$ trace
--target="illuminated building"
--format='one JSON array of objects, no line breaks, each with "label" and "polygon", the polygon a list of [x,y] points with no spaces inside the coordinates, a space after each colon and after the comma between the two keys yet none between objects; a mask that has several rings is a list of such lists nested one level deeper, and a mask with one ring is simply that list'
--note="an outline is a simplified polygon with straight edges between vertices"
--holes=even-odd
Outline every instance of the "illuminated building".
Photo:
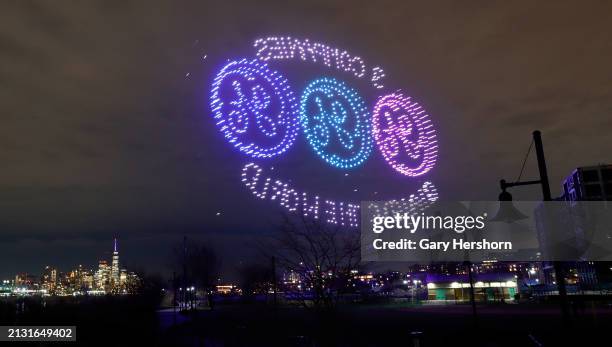
[{"label": "illuminated building", "polygon": [[[226,295],[233,294],[241,294],[242,290],[237,287],[236,285],[231,284],[228,284],[224,285],[217,285],[216,288],[216,292],[220,294]],[[196,289],[193,287],[191,287],[186,289],[189,291],[192,291]]]},{"label": "illuminated building", "polygon": [[117,238],[114,238],[114,243],[112,259],[111,268],[110,272],[111,276],[110,280],[111,282],[111,286],[114,290],[115,289],[119,287],[119,275],[120,271],[119,266],[119,262],[118,243]]},{"label": "illuminated building", "polygon": [[90,271],[84,271],[82,274],[82,286],[87,289],[91,289],[95,288],[95,283],[94,274]]},{"label": "illuminated building", "polygon": [[36,277],[30,274],[26,273],[20,273],[15,276],[15,283],[14,281],[15,287],[33,288],[36,283]]},{"label": "illuminated building", "polygon": [[74,296],[79,295],[132,294],[137,293],[142,286],[141,280],[136,273],[119,268],[118,242],[115,237],[111,264],[106,260],[99,260],[98,269],[94,271],[81,265],[69,272],[60,272],[54,267],[46,266],[41,273],[40,280],[28,273],[20,273],[16,275],[14,281],[4,280],[0,287],[0,296],[10,296],[15,295],[20,296],[39,295]]},{"label": "illuminated building", "polygon": [[[612,165],[595,165],[597,166],[580,167],[576,168],[563,182],[563,199],[570,202],[585,201],[612,201]],[[566,277],[569,284],[575,284],[579,285],[581,289],[593,289],[604,283],[608,284],[612,283],[612,262],[578,262],[572,266],[568,266]],[[575,234],[580,235],[584,235],[584,228],[579,222],[573,226]]]},{"label": "illuminated building", "polygon": [[283,272],[283,287],[287,290],[303,290],[302,281],[302,276],[297,272],[292,269],[287,272]]},{"label": "illuminated building", "polygon": [[141,288],[142,284],[141,280],[136,273],[132,272],[126,272],[125,292],[129,294],[133,294],[138,292],[139,288]]},{"label": "illuminated building", "polygon": [[[581,253],[588,248],[592,241],[589,237],[590,230],[589,221],[593,220],[590,209],[586,207],[589,203],[578,203],[582,201],[612,201],[612,165],[596,165],[576,168],[562,182],[563,196],[553,200],[558,201],[556,206],[563,205],[570,212],[561,214],[563,220],[559,223],[554,223],[552,218],[547,218],[547,208],[543,203],[535,209],[535,214],[539,243],[544,246],[543,254],[553,253],[557,250],[554,246],[560,241],[556,240],[562,235],[566,238],[567,244],[572,244],[572,251]],[[612,262],[602,261],[595,262],[591,261],[562,261],[555,266],[562,271],[568,293],[600,290],[602,287],[612,283]],[[554,262],[543,262],[541,265],[542,277],[539,290],[545,293],[557,291],[555,267]]]},{"label": "illuminated building", "polygon": [[575,169],[563,182],[564,200],[569,201],[608,201],[612,200],[612,165],[601,165],[599,166],[580,167]]},{"label": "illuminated building", "polygon": [[2,280],[4,281],[0,282],[0,297],[7,297],[12,295],[14,288],[12,281],[8,280]]},{"label": "illuminated building", "polygon": [[95,280],[96,286],[95,284],[96,289],[102,290],[106,290],[108,288],[110,280],[110,269],[106,260],[100,260],[99,262],[98,269],[95,275]]},{"label": "illuminated building", "polygon": [[42,288],[47,290],[49,293],[53,293],[55,291],[57,284],[58,280],[58,276],[57,269],[53,268],[49,266],[46,266],[41,277],[42,283]]},{"label": "illuminated building", "polygon": [[90,271],[86,270],[82,265],[79,265],[78,268],[73,270],[66,274],[64,282],[65,286],[64,289],[71,293],[77,292],[81,292],[84,290],[90,289],[93,281],[93,277]]},{"label": "illuminated building", "polygon": [[293,270],[289,270],[289,272],[283,274],[283,281],[286,283],[298,283],[301,281],[301,277],[299,273],[298,273]]},{"label": "illuminated building", "polygon": [[[494,301],[513,300],[518,291],[516,279],[512,273],[491,273],[476,275],[474,281],[474,292],[476,301]],[[470,300],[470,283],[467,275],[438,275],[428,274],[426,277],[427,296],[429,300],[449,300],[466,301]]]}]

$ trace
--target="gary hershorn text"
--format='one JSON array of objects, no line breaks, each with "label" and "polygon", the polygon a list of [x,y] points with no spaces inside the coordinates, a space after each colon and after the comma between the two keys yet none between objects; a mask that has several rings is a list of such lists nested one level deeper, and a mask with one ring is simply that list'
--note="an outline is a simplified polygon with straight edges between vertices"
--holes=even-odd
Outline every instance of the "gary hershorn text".
[{"label": "gary hershorn text", "polygon": [[425,238],[418,241],[406,239],[404,238],[397,241],[384,241],[381,239],[375,239],[373,242],[373,248],[379,250],[415,250],[419,249],[424,250],[435,250],[446,251],[450,249],[453,250],[512,250],[512,242],[506,241],[489,241],[485,239],[478,241],[466,241],[462,239],[452,239],[452,241],[431,241]]}]

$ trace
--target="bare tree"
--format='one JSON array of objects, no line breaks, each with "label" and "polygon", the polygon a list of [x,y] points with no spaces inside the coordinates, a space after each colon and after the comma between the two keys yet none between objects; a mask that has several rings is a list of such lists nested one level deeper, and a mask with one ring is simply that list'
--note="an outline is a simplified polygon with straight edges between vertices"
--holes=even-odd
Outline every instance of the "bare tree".
[{"label": "bare tree", "polygon": [[257,294],[268,294],[273,287],[273,280],[274,276],[272,272],[273,271],[272,267],[268,264],[253,262],[241,267],[238,271],[240,278],[240,286],[243,296],[247,298]]},{"label": "bare tree", "polygon": [[181,280],[183,286],[189,286],[193,285],[206,291],[212,290],[219,276],[221,264],[220,258],[214,248],[208,243],[195,240],[189,240],[185,239],[181,244],[175,246],[173,250],[172,255],[174,265],[178,267],[177,272]]},{"label": "bare tree", "polygon": [[292,270],[298,274],[301,281],[302,290],[311,294],[314,308],[334,308],[340,296],[347,291],[352,274],[351,270],[355,270],[360,260],[360,239],[357,231],[337,226],[330,226],[315,219],[308,219],[302,216],[298,217],[284,215],[275,240],[275,255],[278,260],[279,266],[287,270]]}]

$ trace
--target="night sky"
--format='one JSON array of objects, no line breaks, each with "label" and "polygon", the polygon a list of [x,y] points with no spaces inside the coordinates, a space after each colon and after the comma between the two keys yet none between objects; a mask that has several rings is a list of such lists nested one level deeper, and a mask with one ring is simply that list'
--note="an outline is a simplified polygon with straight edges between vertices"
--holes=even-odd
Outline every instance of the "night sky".
[{"label": "night sky", "polygon": [[[516,179],[535,128],[542,131],[554,196],[560,194],[561,181],[574,167],[612,162],[612,68],[612,3],[604,1],[549,2],[517,1],[426,2],[422,1],[247,1],[240,3],[226,0],[218,2],[93,2],[3,2],[0,12],[0,278],[8,278],[21,271],[37,273],[48,263],[65,271],[78,264],[93,266],[100,257],[109,257],[113,235],[119,235],[122,258],[128,268],[167,273],[169,249],[185,235],[215,244],[224,259],[224,276],[230,277],[240,262],[249,262],[253,252],[249,244],[274,226],[279,214],[276,203],[256,200],[240,182],[241,167],[250,160],[230,146],[215,127],[208,103],[212,78],[227,59],[254,57],[253,40],[266,35],[289,35],[338,46],[386,70],[388,85],[402,89],[425,106],[438,130],[440,154],[436,168],[425,178],[435,183],[443,200],[496,200],[499,178]],[[280,158],[263,163],[276,168],[272,174],[306,191],[344,201],[399,198],[415,191],[419,181],[399,175],[388,167],[376,149],[364,166],[347,171],[332,168],[314,154],[301,134],[293,148]],[[309,79],[325,75],[351,79],[335,71],[302,63],[273,65],[293,82],[297,94]],[[537,187],[514,189],[515,200],[539,199],[540,193]],[[536,178],[537,168],[532,156],[522,177]],[[365,86],[355,84],[371,106],[376,94]]]}]

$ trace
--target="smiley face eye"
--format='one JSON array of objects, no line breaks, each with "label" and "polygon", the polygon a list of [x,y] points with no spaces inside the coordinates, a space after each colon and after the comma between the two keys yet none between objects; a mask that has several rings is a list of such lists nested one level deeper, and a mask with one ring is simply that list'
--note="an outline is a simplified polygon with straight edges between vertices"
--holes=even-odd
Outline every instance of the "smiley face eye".
[{"label": "smiley face eye", "polygon": [[245,154],[255,158],[270,158],[286,152],[294,143],[299,129],[297,105],[288,81],[279,73],[268,68],[267,64],[254,60],[245,59],[230,62],[223,67],[217,75],[213,83],[211,94],[211,106],[217,126],[231,144]]},{"label": "smiley face eye", "polygon": [[370,115],[361,96],[344,82],[331,78],[320,78],[310,83],[302,94],[300,105],[300,121],[304,132],[309,143],[317,155],[329,164],[336,167],[346,169],[355,167],[363,163],[368,157],[371,152],[372,145]]},{"label": "smiley face eye", "polygon": [[410,98],[398,93],[394,93],[379,98],[372,115],[373,136],[381,153],[389,165],[397,171],[405,175],[413,177],[420,176],[431,170],[435,164],[437,157],[437,147],[436,133],[425,110]]}]

